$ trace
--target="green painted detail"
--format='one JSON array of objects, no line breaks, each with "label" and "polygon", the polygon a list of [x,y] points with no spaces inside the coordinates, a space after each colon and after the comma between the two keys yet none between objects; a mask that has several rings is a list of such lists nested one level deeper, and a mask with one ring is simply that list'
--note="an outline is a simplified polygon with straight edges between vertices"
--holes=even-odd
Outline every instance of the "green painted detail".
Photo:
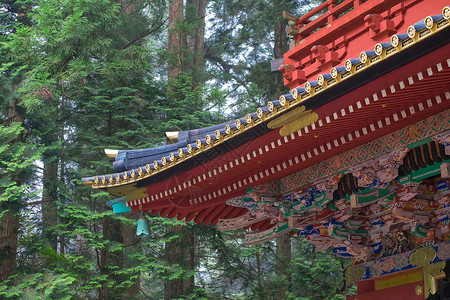
[{"label": "green painted detail", "polygon": [[404,146],[407,148],[408,148],[412,149],[428,143],[433,141],[431,137],[427,137],[423,139],[412,143]]},{"label": "green painted detail", "polygon": [[[112,203],[113,212],[116,214],[122,214],[131,212],[131,208],[127,206],[126,205],[126,200],[124,199],[121,200],[115,203]],[[122,198],[124,198],[123,196]]]}]

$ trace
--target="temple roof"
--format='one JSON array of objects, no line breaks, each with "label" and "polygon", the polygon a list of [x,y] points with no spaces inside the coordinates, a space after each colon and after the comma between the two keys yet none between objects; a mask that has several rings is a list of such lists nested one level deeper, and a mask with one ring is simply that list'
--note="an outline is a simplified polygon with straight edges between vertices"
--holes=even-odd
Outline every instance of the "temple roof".
[{"label": "temple roof", "polygon": [[[375,44],[361,53],[358,57],[352,58],[296,88],[253,113],[234,121],[195,130],[180,132],[177,143],[148,149],[134,150],[122,150],[117,153],[114,164],[115,173],[84,178],[83,183],[105,190],[114,195],[127,197],[127,205],[134,211],[148,211],[166,216],[206,223],[216,224],[220,218],[233,218],[247,212],[247,208],[228,206],[224,200],[247,194],[249,188],[278,179],[313,165],[338,154],[449,108],[449,90],[448,83],[450,78],[449,57],[449,8],[445,7],[442,14],[427,17],[408,27],[405,33],[391,35],[389,41]],[[267,228],[271,225],[266,222],[263,227]],[[265,229],[256,226],[251,229]]]}]

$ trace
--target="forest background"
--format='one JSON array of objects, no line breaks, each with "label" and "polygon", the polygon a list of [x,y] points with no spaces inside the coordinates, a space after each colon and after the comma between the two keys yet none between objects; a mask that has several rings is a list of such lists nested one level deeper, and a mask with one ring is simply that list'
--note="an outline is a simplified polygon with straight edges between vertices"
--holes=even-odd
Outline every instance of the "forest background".
[{"label": "forest background", "polygon": [[81,177],[112,172],[112,160],[104,155],[104,149],[133,149],[157,146],[166,143],[164,132],[193,129],[220,123],[243,115],[286,93],[281,74],[270,72],[270,61],[281,57],[288,49],[289,40],[285,30],[287,21],[281,17],[283,9],[299,17],[322,1],[310,0],[52,0],[2,0],[0,7],[0,299],[330,299],[342,299],[353,290],[345,285],[344,272],[348,262],[337,258],[329,251],[318,252],[301,238],[287,235],[259,245],[248,247],[243,244],[243,231],[221,233],[214,227],[150,216],[151,237],[140,239],[135,234],[137,215],[114,215],[105,202],[113,198],[109,195],[81,185]]}]

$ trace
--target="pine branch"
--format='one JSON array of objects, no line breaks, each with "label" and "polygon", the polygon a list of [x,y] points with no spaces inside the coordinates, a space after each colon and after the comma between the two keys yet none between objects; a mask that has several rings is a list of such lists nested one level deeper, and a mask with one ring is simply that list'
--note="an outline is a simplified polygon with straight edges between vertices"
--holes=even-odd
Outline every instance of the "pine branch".
[{"label": "pine branch", "polygon": [[140,35],[136,38],[129,42],[128,44],[118,50],[123,50],[129,47],[136,42],[139,41],[144,38],[160,29],[168,20],[168,16],[164,21],[157,26],[150,29]]}]

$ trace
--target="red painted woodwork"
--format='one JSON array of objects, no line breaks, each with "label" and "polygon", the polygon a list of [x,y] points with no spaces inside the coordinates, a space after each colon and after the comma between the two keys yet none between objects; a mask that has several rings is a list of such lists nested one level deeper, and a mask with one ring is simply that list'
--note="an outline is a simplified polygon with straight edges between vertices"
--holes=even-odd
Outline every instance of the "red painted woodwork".
[{"label": "red painted woodwork", "polygon": [[[195,184],[185,189],[178,190],[170,196],[142,205],[145,211],[175,207],[174,215],[187,211],[195,211],[199,213],[204,209],[208,209],[212,213],[218,208],[210,209],[211,207],[222,206],[227,199],[244,194],[247,187],[278,179],[383,135],[413,123],[426,117],[449,108],[450,104],[445,94],[449,89],[450,70],[445,59],[450,51],[450,44],[439,49],[378,79],[343,96],[329,104],[320,107],[315,110],[323,122],[322,126],[308,132],[301,130],[302,136],[293,140],[288,136],[289,142],[276,147],[276,151],[270,151],[225,170],[213,177]],[[168,180],[148,187],[149,196],[167,191],[168,189],[182,184],[229,162],[234,161],[263,147],[277,142],[280,138],[278,132],[274,130],[250,142],[211,161]],[[353,135],[353,140],[345,143],[298,163],[252,182],[248,181],[239,188],[226,193],[217,193],[231,184],[241,181],[257,173],[287,161],[295,156],[307,153],[324,145],[349,135]],[[376,130],[358,138],[354,136],[353,132],[381,120],[396,113],[399,115],[403,109],[408,117],[395,122],[391,119],[391,124],[382,128],[375,126]],[[200,196],[215,193],[216,197],[192,205],[188,202],[196,192]],[[440,95],[442,102],[429,108],[425,101],[438,95]],[[371,97],[376,93],[379,99],[367,105],[363,99]],[[338,113],[342,110],[346,110],[346,115],[334,119],[333,114]],[[395,94],[390,94],[389,90],[392,84],[397,85]],[[415,78],[414,85],[407,85],[409,76]],[[406,87],[400,90],[397,84],[401,81],[405,82]],[[414,105],[416,114],[412,115],[407,108]],[[443,69],[437,73],[436,66],[440,62]],[[139,205],[132,206],[132,211],[140,211]],[[434,68],[433,74],[429,75],[427,71],[430,67]],[[420,81],[416,76],[420,71],[423,77]],[[330,123],[326,124],[324,119],[330,115]],[[425,108],[422,112],[417,105],[421,103]],[[382,97],[380,90],[387,92],[386,97]],[[350,104],[354,109],[353,113],[348,112]],[[216,224],[215,216],[210,222]],[[359,101],[361,108],[356,110]],[[194,217],[188,214],[189,219]]]},{"label": "red painted woodwork", "polygon": [[417,286],[420,285],[423,287],[423,281],[418,281],[420,282],[411,283],[399,286],[386,289],[359,294],[355,296],[351,296],[347,297],[347,300],[421,300],[425,299],[424,297],[424,293],[417,295],[415,291]]},{"label": "red painted woodwork", "polygon": [[[440,13],[443,5],[430,5],[430,1],[410,0],[371,0],[364,3],[360,0],[346,0],[335,6],[336,1],[331,0],[324,3],[319,7],[297,20],[297,27],[301,33],[294,35],[298,45],[284,55],[284,65],[291,65],[302,72],[293,72],[291,80],[285,79],[285,85],[291,89],[295,88],[307,81],[315,80],[320,73],[326,73],[336,64],[342,65],[345,60],[357,57],[362,50],[372,50],[375,43],[388,41],[389,35],[406,32],[407,27],[429,15],[435,15]],[[334,65],[329,63],[331,55],[322,64],[312,52],[312,48],[319,45],[325,47],[328,55],[333,52],[337,54],[338,60]],[[364,17],[377,13],[382,19],[378,33],[373,33]],[[328,11],[311,21],[307,20],[327,7]]]}]

